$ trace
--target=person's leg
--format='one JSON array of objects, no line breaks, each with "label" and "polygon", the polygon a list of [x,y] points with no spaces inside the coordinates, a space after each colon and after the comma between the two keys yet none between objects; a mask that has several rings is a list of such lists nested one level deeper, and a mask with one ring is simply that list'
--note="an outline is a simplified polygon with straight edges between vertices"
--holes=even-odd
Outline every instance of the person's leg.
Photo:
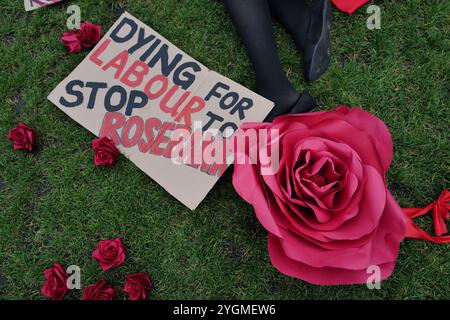
[{"label": "person's leg", "polygon": [[267,0],[224,0],[227,9],[237,32],[247,50],[255,72],[256,80],[257,92],[275,103],[275,107],[267,118],[268,122],[276,116],[288,113],[294,109],[299,112],[305,112],[311,110],[315,105],[313,99],[306,93],[300,94],[295,90],[282,69],[274,36],[270,10]]},{"label": "person's leg", "polygon": [[304,68],[306,80],[310,82],[319,78],[326,70],[329,64],[331,56],[330,43],[331,13],[331,5],[329,0],[311,0],[310,4],[305,3],[305,0],[268,0],[270,5],[270,10],[280,23],[285,26],[293,38],[297,46],[304,53]]}]

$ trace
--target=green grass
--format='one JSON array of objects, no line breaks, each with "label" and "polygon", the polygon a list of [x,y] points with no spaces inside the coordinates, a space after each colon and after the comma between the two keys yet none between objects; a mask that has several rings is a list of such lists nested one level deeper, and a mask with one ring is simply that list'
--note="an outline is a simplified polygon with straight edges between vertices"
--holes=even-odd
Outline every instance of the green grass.
[{"label": "green grass", "polygon": [[[130,162],[123,159],[112,172],[92,165],[91,134],[68,117],[46,99],[49,92],[80,63],[86,53],[69,56],[59,41],[60,34],[65,31],[66,9],[69,4],[78,4],[82,10],[82,18],[109,28],[124,9],[128,10],[203,64],[251,88],[255,87],[252,72],[244,50],[237,38],[222,3],[214,0],[138,0],[94,1],[69,1],[30,13],[24,11],[22,1],[3,1],[0,5],[0,192],[0,299],[41,299],[42,271],[56,261],[64,265],[75,264],[81,266],[83,286],[93,283],[103,274],[120,289],[126,272],[149,272],[156,281],[151,299],[224,298],[253,299],[441,299],[450,297],[450,246],[407,240],[403,243],[394,275],[382,284],[382,290],[368,290],[365,285],[321,287],[283,276],[272,267],[267,256],[265,233],[248,205],[236,195],[231,184],[231,168],[194,213],[174,199]],[[382,9],[382,30],[367,30],[364,7],[352,16],[334,10],[332,63],[327,73],[317,82],[307,86],[303,79],[301,58],[287,34],[277,25],[276,34],[283,63],[290,78],[298,89],[307,88],[317,99],[322,109],[330,109],[339,104],[362,106],[385,121],[391,129],[395,147],[394,161],[388,176],[389,187],[402,206],[420,206],[430,203],[449,183],[449,87],[450,61],[449,2],[436,0],[378,1]],[[90,256],[98,240],[121,236],[129,249],[125,265],[104,274]],[[39,151],[31,155],[12,150],[6,134],[19,121],[24,121],[39,132]],[[82,293],[74,290],[67,298],[78,299]],[[420,222],[430,231],[429,218]]]}]

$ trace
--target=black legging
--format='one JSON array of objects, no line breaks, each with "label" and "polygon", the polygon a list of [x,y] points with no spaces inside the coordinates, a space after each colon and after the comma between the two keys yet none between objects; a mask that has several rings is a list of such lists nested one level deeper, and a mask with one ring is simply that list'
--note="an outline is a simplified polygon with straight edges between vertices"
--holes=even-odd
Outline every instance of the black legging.
[{"label": "black legging", "polygon": [[[305,112],[311,110],[315,105],[314,101],[307,92],[299,93],[295,89],[286,76],[281,65],[273,32],[272,19],[272,13],[289,30],[300,50],[316,54],[315,47],[308,46],[308,38],[311,34],[310,26],[316,24],[316,29],[321,32],[322,20],[318,19],[311,21],[311,15],[312,9],[302,0],[224,0],[237,33],[241,39],[247,51],[255,71],[257,92],[274,102],[275,108],[268,117],[269,121],[279,114]],[[319,0],[319,7],[329,0]],[[305,56],[305,61],[318,61]],[[309,73],[305,72],[308,81]]]}]

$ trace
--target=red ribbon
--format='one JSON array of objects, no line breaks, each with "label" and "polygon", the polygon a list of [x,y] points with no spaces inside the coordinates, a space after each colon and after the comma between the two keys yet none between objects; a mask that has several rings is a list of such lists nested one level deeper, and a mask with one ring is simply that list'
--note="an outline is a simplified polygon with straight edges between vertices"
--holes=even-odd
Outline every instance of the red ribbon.
[{"label": "red ribbon", "polygon": [[369,1],[367,0],[332,0],[333,2],[340,10],[348,13],[351,14],[358,8],[367,2]]},{"label": "red ribbon", "polygon": [[[408,219],[406,227],[406,237],[429,241],[436,243],[450,243],[450,235],[442,236],[449,231],[446,226],[446,222],[450,217],[449,210],[450,212],[450,192],[446,188],[436,201],[422,208],[404,208],[403,210]],[[432,236],[415,224],[412,219],[423,215],[427,213],[432,210],[432,214],[434,229],[436,236]]]}]

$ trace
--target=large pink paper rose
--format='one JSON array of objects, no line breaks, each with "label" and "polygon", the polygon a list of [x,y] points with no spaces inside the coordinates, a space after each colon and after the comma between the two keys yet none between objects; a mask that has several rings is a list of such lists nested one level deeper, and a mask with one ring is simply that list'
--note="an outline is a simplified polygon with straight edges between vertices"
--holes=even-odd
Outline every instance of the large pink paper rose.
[{"label": "large pink paper rose", "polygon": [[252,128],[258,131],[268,129],[279,129],[279,143],[280,163],[278,171],[269,175],[262,175],[259,164],[236,164],[232,182],[240,196],[253,206],[257,217],[269,234],[268,239],[269,256],[274,266],[283,273],[319,285],[332,285],[366,283],[369,276],[367,267],[375,265],[381,269],[381,280],[388,278],[393,272],[400,244],[405,235],[405,217],[401,209],[387,189],[385,175],[392,161],[393,147],[389,130],[383,122],[369,113],[357,108],[351,109],[342,105],[335,110],[277,117],[272,123],[249,123],[242,125],[243,132]]}]

